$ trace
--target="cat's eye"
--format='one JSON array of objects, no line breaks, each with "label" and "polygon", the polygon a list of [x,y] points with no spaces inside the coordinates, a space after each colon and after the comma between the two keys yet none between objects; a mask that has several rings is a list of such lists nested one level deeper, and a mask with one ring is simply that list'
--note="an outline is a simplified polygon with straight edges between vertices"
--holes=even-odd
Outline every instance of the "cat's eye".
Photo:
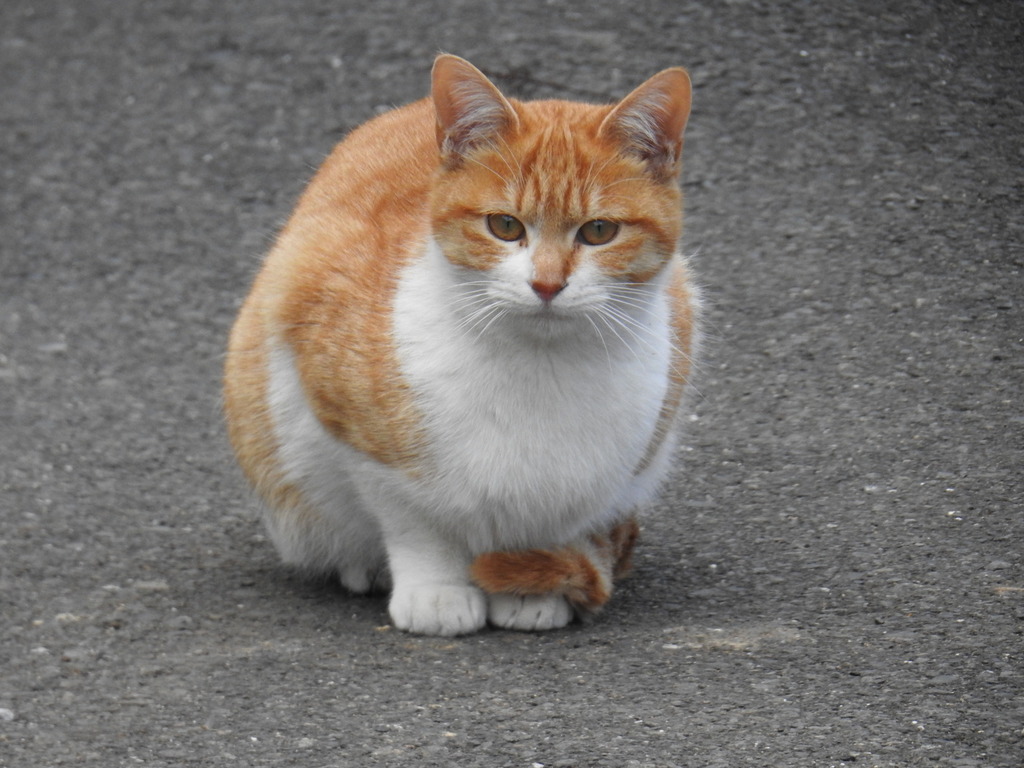
[{"label": "cat's eye", "polygon": [[613,222],[601,219],[596,219],[587,222],[580,227],[577,235],[580,241],[589,245],[603,245],[608,243],[614,238],[618,231],[618,225]]},{"label": "cat's eye", "polygon": [[487,216],[487,224],[490,231],[495,237],[505,241],[516,241],[522,239],[525,234],[525,227],[521,221],[511,215],[505,214],[491,214]]}]

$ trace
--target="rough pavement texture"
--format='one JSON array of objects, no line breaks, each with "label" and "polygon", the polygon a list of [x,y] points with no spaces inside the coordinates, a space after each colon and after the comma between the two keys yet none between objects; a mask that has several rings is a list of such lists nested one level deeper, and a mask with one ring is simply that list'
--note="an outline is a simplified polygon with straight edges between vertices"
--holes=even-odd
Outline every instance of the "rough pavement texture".
[{"label": "rough pavement texture", "polygon": [[[937,766],[1017,768],[1024,763],[1024,523],[1022,389],[1024,4],[866,1],[834,10],[815,2],[676,2],[502,3],[315,0],[4,2],[0,13],[0,766],[651,766]],[[278,565],[227,450],[217,405],[225,333],[262,255],[313,168],[344,133],[382,108],[424,95],[435,51],[466,55],[517,96],[612,100],[663,66],[688,65],[697,87],[686,149],[687,240],[710,301],[707,351],[676,481],[646,520],[636,573],[597,622],[543,635],[490,631],[458,641],[411,637],[388,629],[385,604],[296,578]]]}]

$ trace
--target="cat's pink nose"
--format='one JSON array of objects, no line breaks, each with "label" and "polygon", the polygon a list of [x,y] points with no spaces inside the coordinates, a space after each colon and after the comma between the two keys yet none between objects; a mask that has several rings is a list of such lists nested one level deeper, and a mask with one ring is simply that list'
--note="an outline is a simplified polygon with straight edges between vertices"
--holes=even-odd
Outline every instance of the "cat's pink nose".
[{"label": "cat's pink nose", "polygon": [[531,288],[540,299],[546,303],[551,302],[565,287],[565,283],[559,284],[540,281],[531,281]]}]

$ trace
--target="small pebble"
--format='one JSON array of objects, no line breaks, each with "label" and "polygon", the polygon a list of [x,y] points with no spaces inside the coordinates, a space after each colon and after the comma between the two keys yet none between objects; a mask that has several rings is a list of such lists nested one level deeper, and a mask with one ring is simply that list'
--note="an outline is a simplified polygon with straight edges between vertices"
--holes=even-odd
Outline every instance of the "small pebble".
[{"label": "small pebble", "polygon": [[15,714],[12,710],[4,708],[0,708],[0,722],[12,722],[15,718]]},{"label": "small pebble", "polygon": [[168,623],[171,629],[182,631],[191,629],[194,623],[192,617],[185,615],[173,617]]}]

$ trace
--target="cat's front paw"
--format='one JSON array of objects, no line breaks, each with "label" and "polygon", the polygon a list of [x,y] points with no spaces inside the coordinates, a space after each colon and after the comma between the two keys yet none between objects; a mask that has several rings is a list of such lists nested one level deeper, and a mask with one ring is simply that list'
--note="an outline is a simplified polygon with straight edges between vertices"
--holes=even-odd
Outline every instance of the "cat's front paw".
[{"label": "cat's front paw", "polygon": [[488,595],[488,618],[492,625],[503,628],[527,631],[538,631],[565,627],[573,618],[574,612],[570,605],[562,596],[554,594],[517,596],[505,593]]},{"label": "cat's front paw", "polygon": [[389,612],[395,627],[413,633],[440,636],[451,636],[471,633],[483,628],[487,618],[487,602],[481,590],[470,586],[435,584],[421,584],[416,586],[396,587],[389,602]]}]

